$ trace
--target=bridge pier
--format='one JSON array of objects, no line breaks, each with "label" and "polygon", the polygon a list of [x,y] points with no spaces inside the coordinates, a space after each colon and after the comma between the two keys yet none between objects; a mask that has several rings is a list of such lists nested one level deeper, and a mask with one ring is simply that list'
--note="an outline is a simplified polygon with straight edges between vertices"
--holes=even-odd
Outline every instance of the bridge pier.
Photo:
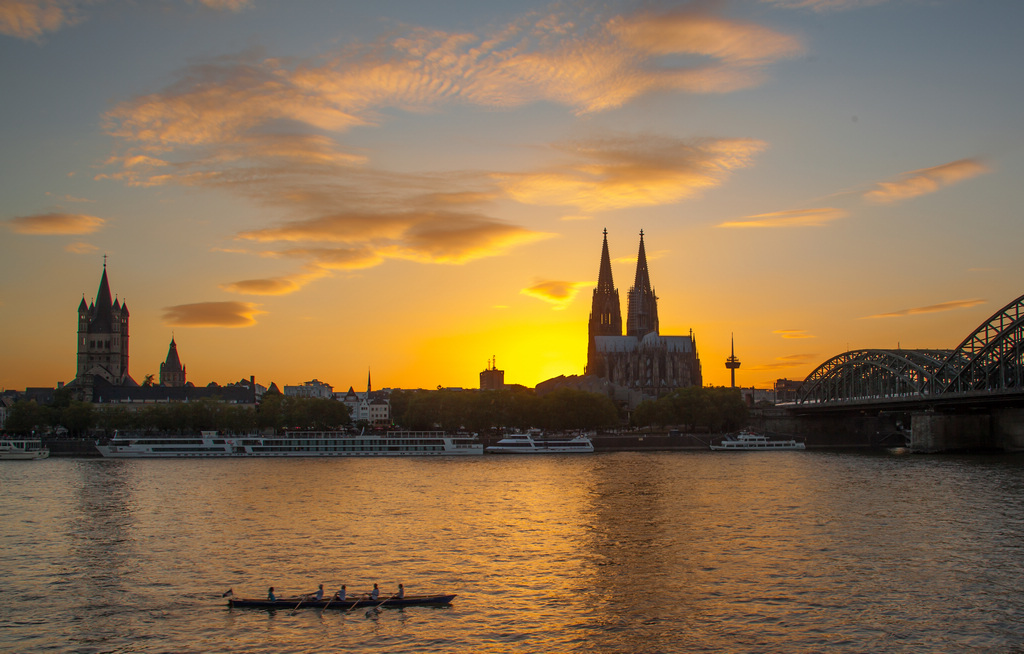
[{"label": "bridge pier", "polygon": [[1024,409],[1018,408],[1001,408],[992,412],[992,432],[994,440],[1005,452],[1017,452],[1024,451]]},{"label": "bridge pier", "polygon": [[1004,449],[993,437],[991,425],[992,421],[989,414],[969,413],[965,414],[924,412],[913,414],[911,421],[911,433],[910,448],[912,452],[929,453]]}]

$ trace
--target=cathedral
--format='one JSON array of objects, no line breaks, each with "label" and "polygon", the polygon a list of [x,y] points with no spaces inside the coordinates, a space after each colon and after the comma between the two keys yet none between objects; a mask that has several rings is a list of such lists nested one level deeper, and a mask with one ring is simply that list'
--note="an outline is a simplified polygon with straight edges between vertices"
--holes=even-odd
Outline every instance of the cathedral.
[{"label": "cathedral", "polygon": [[702,385],[701,367],[693,334],[682,336],[662,336],[659,332],[657,298],[650,281],[643,235],[641,230],[635,278],[627,296],[626,332],[624,336],[618,291],[613,282],[606,228],[605,231],[597,286],[594,290],[589,326],[586,374],[651,397],[661,396],[677,388]]}]

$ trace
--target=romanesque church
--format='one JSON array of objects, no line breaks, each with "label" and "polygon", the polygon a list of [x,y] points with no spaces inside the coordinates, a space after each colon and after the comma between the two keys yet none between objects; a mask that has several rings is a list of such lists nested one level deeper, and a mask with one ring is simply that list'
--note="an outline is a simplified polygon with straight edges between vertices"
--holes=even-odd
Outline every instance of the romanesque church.
[{"label": "romanesque church", "polygon": [[87,306],[84,295],[78,307],[78,330],[76,379],[70,384],[77,388],[84,397],[91,400],[97,380],[113,386],[138,386],[129,373],[129,312],[126,303],[122,304],[116,298],[112,298],[107,276],[106,261],[95,300]]},{"label": "romanesque church", "polygon": [[659,397],[677,388],[702,385],[701,367],[693,334],[685,336],[664,336],[659,333],[657,297],[651,284],[646,256],[643,231],[641,231],[635,278],[627,297],[626,332],[624,336],[618,291],[614,285],[608,247],[607,230],[605,229],[597,287],[593,291],[592,311],[590,316],[586,375],[600,378],[614,385],[636,391],[647,397]]}]

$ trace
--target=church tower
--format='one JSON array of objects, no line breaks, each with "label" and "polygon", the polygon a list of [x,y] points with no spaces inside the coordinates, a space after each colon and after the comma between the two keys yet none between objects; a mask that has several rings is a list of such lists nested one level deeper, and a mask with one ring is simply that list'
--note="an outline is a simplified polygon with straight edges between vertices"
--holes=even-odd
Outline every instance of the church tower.
[{"label": "church tower", "polygon": [[186,368],[181,364],[175,341],[172,335],[172,338],[166,360],[166,361],[160,364],[160,385],[167,387],[184,387],[186,380]]},{"label": "church tower", "polygon": [[93,303],[87,306],[83,297],[78,308],[78,332],[76,378],[77,385],[86,390],[85,396],[91,398],[94,377],[101,377],[113,385],[135,384],[129,374],[129,313],[126,303],[121,304],[116,298],[112,300],[104,261],[103,271],[96,297]]},{"label": "church tower", "polygon": [[627,330],[626,335],[641,339],[647,334],[652,332],[659,334],[659,326],[657,308],[657,298],[651,286],[648,269],[642,230],[641,231],[634,286],[628,292]]},{"label": "church tower", "polygon": [[605,375],[603,358],[596,351],[595,336],[622,336],[622,323],[618,291],[614,286],[607,240],[607,229],[604,229],[604,236],[597,287],[593,291],[592,308],[589,321],[588,355],[585,373],[600,376]]}]

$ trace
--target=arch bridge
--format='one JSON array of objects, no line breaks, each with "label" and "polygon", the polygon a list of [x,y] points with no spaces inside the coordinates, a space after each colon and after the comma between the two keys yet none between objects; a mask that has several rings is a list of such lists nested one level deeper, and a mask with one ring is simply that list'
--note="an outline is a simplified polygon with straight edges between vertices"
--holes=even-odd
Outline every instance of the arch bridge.
[{"label": "arch bridge", "polygon": [[831,358],[820,365],[806,378],[798,395],[797,403],[804,408],[845,406],[851,404],[908,404],[942,400],[997,398],[1024,393],[1024,295],[1004,307],[971,333],[953,350],[866,349],[849,351]]}]

